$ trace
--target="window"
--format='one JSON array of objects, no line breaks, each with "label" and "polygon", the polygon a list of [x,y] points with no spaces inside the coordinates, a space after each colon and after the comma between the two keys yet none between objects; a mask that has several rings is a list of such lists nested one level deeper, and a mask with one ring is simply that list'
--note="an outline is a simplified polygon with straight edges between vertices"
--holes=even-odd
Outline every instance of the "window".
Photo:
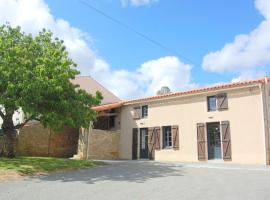
[{"label": "window", "polygon": [[171,126],[165,126],[167,127],[163,127],[163,148],[168,148],[172,147],[172,139]]},{"label": "window", "polygon": [[210,96],[208,97],[207,98],[208,112],[215,111],[217,110],[217,100],[216,96]]},{"label": "window", "polygon": [[137,107],[134,107],[132,111],[132,115],[133,119],[136,119],[134,120],[139,119],[141,118],[142,111],[141,113],[142,110],[140,106],[135,106]]},{"label": "window", "polygon": [[142,118],[144,118],[148,116],[148,106],[146,105],[144,106],[142,106]]}]

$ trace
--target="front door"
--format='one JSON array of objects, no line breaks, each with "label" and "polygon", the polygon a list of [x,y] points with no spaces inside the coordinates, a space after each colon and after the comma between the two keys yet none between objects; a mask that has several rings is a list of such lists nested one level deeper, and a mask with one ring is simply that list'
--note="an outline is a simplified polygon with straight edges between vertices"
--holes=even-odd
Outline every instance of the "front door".
[{"label": "front door", "polygon": [[147,128],[143,128],[141,129],[140,130],[140,158],[143,159],[148,159],[148,130]]},{"label": "front door", "polygon": [[207,131],[208,149],[208,158],[209,160],[214,159],[221,159],[221,145],[220,128],[220,123],[218,122],[216,123],[208,123],[207,126]]}]

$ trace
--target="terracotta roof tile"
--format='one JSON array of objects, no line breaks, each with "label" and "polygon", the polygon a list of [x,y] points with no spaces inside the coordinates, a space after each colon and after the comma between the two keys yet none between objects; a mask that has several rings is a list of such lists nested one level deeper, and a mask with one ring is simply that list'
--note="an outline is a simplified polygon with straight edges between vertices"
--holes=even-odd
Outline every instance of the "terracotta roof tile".
[{"label": "terracotta roof tile", "polygon": [[93,107],[93,109],[97,111],[101,111],[110,109],[114,108],[118,108],[124,105],[130,105],[154,100],[165,99],[169,97],[180,96],[184,95],[200,93],[205,92],[218,90],[238,87],[255,84],[261,83],[265,83],[270,82],[270,77],[266,77],[260,79],[244,81],[223,84],[212,86],[201,88],[193,89],[191,90],[174,92],[162,95],[159,95],[148,97],[123,101],[116,103],[104,105]]},{"label": "terracotta roof tile", "polygon": [[123,104],[123,102],[119,102],[117,103],[107,104],[94,107],[93,108],[94,110],[98,112],[101,111],[108,110],[121,107]]}]

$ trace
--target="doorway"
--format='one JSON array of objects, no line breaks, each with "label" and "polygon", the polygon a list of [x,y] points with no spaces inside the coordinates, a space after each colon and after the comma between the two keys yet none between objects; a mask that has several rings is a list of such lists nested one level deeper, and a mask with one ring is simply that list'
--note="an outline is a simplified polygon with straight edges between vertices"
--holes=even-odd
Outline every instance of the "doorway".
[{"label": "doorway", "polygon": [[143,128],[141,129],[140,130],[140,158],[143,159],[148,159],[148,130],[147,128]]},{"label": "doorway", "polygon": [[207,123],[207,133],[208,151],[208,159],[210,160],[217,159],[221,159],[221,143],[220,128],[220,124],[219,122],[216,122],[212,123]]},{"label": "doorway", "polygon": [[133,128],[132,135],[132,159],[134,160],[138,159],[137,155],[138,149],[138,130],[137,128]]}]

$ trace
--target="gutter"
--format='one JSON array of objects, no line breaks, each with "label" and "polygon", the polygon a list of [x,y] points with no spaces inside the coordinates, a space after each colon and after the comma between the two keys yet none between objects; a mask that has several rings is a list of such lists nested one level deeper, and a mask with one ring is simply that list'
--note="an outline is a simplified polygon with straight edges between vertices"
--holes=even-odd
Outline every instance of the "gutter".
[{"label": "gutter", "polygon": [[143,103],[149,103],[157,101],[167,100],[176,98],[194,95],[198,95],[206,93],[211,93],[220,91],[224,91],[234,89],[250,87],[255,85],[259,85],[260,86],[265,83],[269,81],[270,81],[270,77],[264,77],[264,78],[253,80],[244,81],[224,84],[211,86],[200,88],[189,90],[183,91],[173,92],[166,94],[147,97],[136,99],[126,100],[128,101],[122,101],[93,107],[91,108],[97,112],[111,109],[115,108],[119,108],[123,106],[130,105],[135,105]]},{"label": "gutter", "polygon": [[247,85],[246,85],[234,87],[222,88],[214,90],[204,90],[196,92],[183,92],[183,94],[177,94],[173,93],[162,96],[161,97],[163,98],[155,98],[160,96],[154,96],[154,98],[146,98],[144,99],[134,100],[123,102],[122,106],[135,105],[145,103],[159,102],[161,101],[172,100],[180,98],[190,97],[200,95],[211,93],[214,93],[225,92],[229,90],[234,90],[247,88],[256,87],[256,86],[258,87],[262,84],[260,83],[255,83]]}]

